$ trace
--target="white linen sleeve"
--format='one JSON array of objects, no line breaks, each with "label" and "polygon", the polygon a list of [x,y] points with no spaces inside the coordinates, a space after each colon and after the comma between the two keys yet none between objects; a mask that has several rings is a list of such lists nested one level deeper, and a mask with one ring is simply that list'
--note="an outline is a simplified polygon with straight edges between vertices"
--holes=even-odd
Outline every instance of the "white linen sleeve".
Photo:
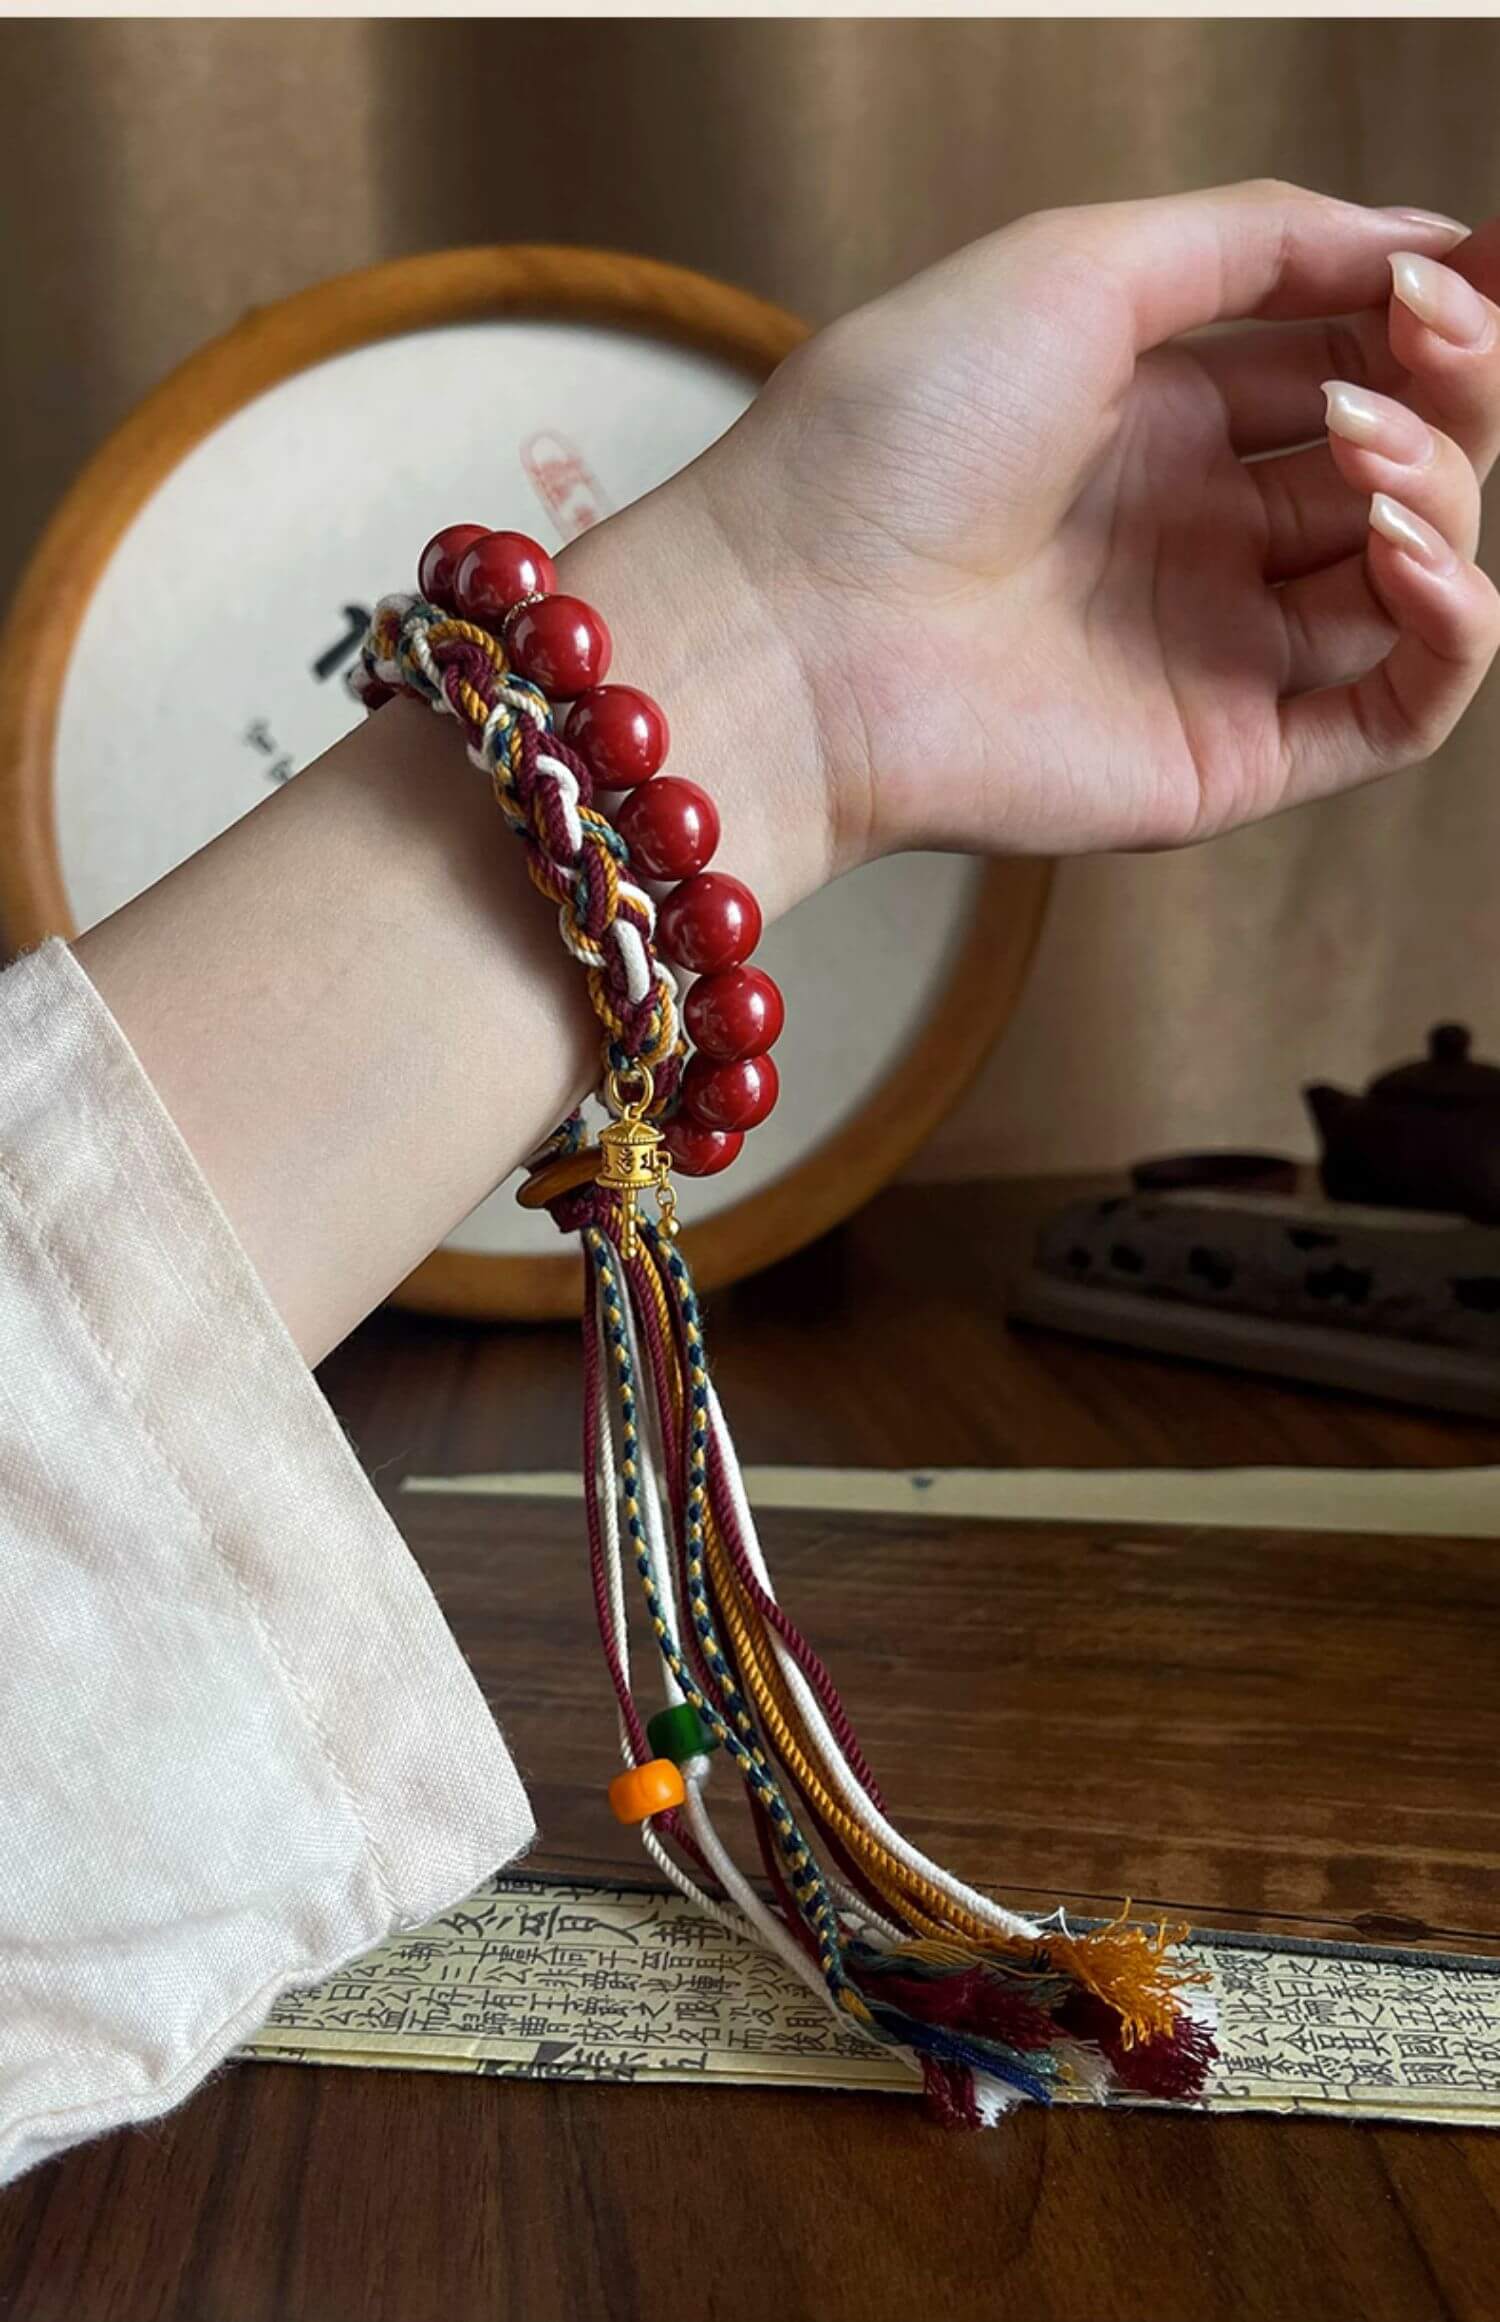
[{"label": "white linen sleeve", "polygon": [[428,1589],[122,1033],[67,946],[53,941],[0,975],[0,2182],[80,2138],[158,2114],[180,2100],[262,2019],[275,1998],[452,1903],[529,1842],[532,1816],[506,1747]]}]

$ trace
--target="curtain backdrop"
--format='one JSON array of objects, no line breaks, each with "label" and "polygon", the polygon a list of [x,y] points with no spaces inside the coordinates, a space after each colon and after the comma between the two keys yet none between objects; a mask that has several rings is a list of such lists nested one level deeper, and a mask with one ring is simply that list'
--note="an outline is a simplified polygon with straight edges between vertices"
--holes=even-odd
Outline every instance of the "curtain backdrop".
[{"label": "curtain backdrop", "polygon": [[[378,258],[464,241],[557,238],[643,250],[733,278],[819,321],[890,285],[957,244],[1039,206],[1155,193],[1248,175],[1286,175],[1356,199],[1436,207],[1473,220],[1500,205],[1500,26],[1481,22],[512,22],[82,22],[0,28],[0,482],[0,587],[11,581],[50,505],[103,434],[169,366],[253,305]],[[1252,1141],[1307,1148],[1296,1090],[1307,1077],[1356,1079],[1413,1047],[1437,1016],[1471,1018],[1481,1048],[1500,1054],[1500,681],[1432,769],[1182,855],[1065,866],[1027,997],[980,1083],[921,1159],[925,1173],[951,1175],[1111,1163],[1185,1142]]]}]

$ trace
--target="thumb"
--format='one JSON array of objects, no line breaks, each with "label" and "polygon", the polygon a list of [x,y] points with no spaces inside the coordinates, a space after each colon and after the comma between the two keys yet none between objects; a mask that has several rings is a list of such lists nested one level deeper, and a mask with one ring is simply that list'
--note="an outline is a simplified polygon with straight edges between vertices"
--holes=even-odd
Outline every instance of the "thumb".
[{"label": "thumb", "polygon": [[1442,256],[1469,238],[1462,224],[1422,210],[1367,208],[1291,184],[1267,180],[1057,214],[1060,220],[1074,220],[1078,243],[1111,276],[1130,307],[1138,352],[1214,322],[1260,318],[1300,318],[1350,312],[1383,303],[1389,287],[1389,256],[1404,248]]}]

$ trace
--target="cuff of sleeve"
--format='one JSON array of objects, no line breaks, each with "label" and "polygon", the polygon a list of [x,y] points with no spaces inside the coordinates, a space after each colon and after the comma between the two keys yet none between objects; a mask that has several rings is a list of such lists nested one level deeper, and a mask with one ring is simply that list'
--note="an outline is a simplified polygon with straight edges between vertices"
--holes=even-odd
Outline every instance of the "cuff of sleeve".
[{"label": "cuff of sleeve", "polygon": [[[27,1847],[18,1909],[58,1946],[31,1984],[21,1943],[18,2000],[32,2004],[37,2040],[19,2059],[21,2110],[100,2125],[162,2109],[288,1986],[317,1978],[389,1933],[441,1911],[529,1843],[533,1821],[509,1752],[417,1566],[368,1482],[200,1171],[108,1009],[66,945],[52,941],[5,973],[0,1086],[0,1234],[9,1274],[1,1323],[15,1351],[39,1353],[35,1396],[48,1396],[65,1440],[45,1461],[57,1473],[58,1515],[34,1496],[27,1524],[77,1603],[64,1650],[23,1645],[17,1704],[67,1738],[80,1813],[130,1815],[130,1852],[150,1868],[138,1898],[98,1892],[124,1852],[81,1820],[70,1847]],[[66,1987],[66,1950],[119,1952],[129,2020],[108,2038],[128,2084],[90,2102],[78,2075],[58,2069],[49,1991]],[[70,1889],[65,1857],[83,1856]],[[29,1743],[45,1772],[47,1740]]]}]

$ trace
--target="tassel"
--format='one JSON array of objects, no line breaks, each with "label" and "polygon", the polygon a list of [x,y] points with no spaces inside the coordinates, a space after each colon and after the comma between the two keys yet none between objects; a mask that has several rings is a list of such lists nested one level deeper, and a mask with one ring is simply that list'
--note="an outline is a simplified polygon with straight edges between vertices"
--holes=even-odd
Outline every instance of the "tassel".
[{"label": "tassel", "polygon": [[[623,1765],[611,1794],[664,1877],[706,1914],[757,1937],[859,2037],[906,2053],[936,2115],[957,2126],[989,2125],[1022,2098],[1045,2101],[1059,2085],[1188,2098],[1201,2090],[1214,2054],[1212,2036],[1182,1996],[1195,1979],[1169,1959],[1177,1934],[1127,1923],[1076,1933],[1059,1912],[1041,1923],[1016,1914],[927,1859],[895,1826],[828,1671],[777,1601],[708,1366],[692,1279],[672,1240],[672,1188],[663,1133],[685,1066],[675,978],[653,951],[655,903],[631,878],[629,845],[593,802],[593,769],[558,727],[548,693],[511,668],[502,638],[420,595],[382,599],[363,647],[355,689],[370,706],[401,690],[458,721],[576,961],[606,1036],[604,1091],[613,1117],[592,1147],[577,1113],[534,1155],[520,1200],[583,1238],[586,1277],[584,1467],[591,1572],[601,1637],[616,1698]],[[716,1753],[743,1780],[773,1901],[753,1889],[719,1836],[707,1795]],[[644,1724],[632,1688],[626,1563],[632,1564],[659,1658],[664,1709]],[[450,543],[439,534],[421,560],[440,574]],[[660,1229],[637,1214],[652,1190],[663,1207]],[[521,541],[541,571],[545,554]]]},{"label": "tassel", "polygon": [[[580,1229],[585,1253],[586,1495],[596,1606],[620,1714],[622,1758],[630,1770],[658,1760],[632,1695],[624,1567],[633,1564],[658,1658],[671,1733],[682,1736],[680,1801],[640,1820],[647,1852],[683,1894],[768,1946],[843,2024],[870,2042],[903,2050],[921,2076],[930,2112],[951,2126],[981,2126],[1023,2099],[1048,2102],[1058,2088],[1089,2086],[1183,2099],[1200,2094],[1216,2052],[1209,2028],[1191,2013],[1184,1995],[1201,1977],[1172,1961],[1182,1931],[1120,1921],[1077,1933],[1059,1913],[1040,1923],[1016,1914],[927,1859],[893,1824],[829,1673],[777,1600],[707,1363],[701,1317],[685,1261],[668,1234],[635,1214],[634,1198],[601,1181],[554,1202],[558,1223]],[[714,1755],[731,1765],[747,1790],[773,1902],[750,1886],[719,1835],[707,1796]]]}]

